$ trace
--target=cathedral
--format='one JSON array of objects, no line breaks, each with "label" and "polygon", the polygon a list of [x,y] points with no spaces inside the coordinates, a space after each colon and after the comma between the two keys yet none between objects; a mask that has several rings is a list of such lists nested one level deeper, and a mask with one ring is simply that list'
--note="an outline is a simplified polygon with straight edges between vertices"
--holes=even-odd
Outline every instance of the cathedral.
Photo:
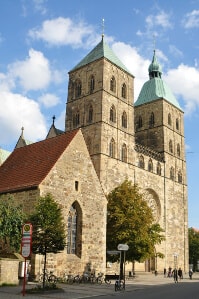
[{"label": "cathedral", "polygon": [[[0,193],[1,199],[11,196],[19,203],[23,204],[24,210],[30,213],[38,196],[43,196],[47,193],[51,193],[56,201],[62,206],[67,235],[67,246],[63,252],[55,255],[48,254],[48,267],[52,267],[58,276],[64,269],[74,274],[90,270],[106,273],[111,271],[111,265],[107,269],[106,252],[106,240],[107,194],[126,179],[131,180],[133,184],[137,184],[143,193],[147,202],[153,213],[154,219],[163,228],[165,239],[154,251],[154,257],[136,266],[136,270],[149,272],[155,270],[161,271],[165,268],[181,267],[184,271],[188,271],[188,212],[184,130],[183,112],[178,102],[162,78],[162,71],[154,49],[152,61],[148,69],[149,80],[144,83],[137,99],[134,99],[134,76],[113,52],[102,35],[101,40],[91,52],[85,57],[69,72],[68,95],[66,107],[65,132],[61,131],[55,127],[54,119],[51,127],[45,140],[33,143],[27,142],[23,134],[23,130],[14,150],[0,166]],[[41,271],[43,265],[42,257],[31,255],[31,262],[35,274]],[[164,258],[157,257],[156,251],[164,254]]]}]

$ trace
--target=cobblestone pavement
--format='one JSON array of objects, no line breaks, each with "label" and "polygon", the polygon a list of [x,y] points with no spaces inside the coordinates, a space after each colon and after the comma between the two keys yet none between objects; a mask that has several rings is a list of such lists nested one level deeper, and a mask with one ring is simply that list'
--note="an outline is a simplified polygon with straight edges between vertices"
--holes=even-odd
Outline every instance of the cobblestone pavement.
[{"label": "cobblestone pavement", "polygon": [[[16,299],[26,297],[29,299],[46,299],[44,298],[53,299],[60,299],[64,298],[73,299],[80,299],[92,297],[100,295],[111,294],[115,294],[114,287],[114,280],[110,285],[102,284],[103,285],[91,284],[75,284],[71,285],[65,284],[60,284],[60,289],[57,291],[51,292],[53,291],[46,292],[42,294],[29,294],[25,292],[23,297],[22,290],[22,286],[16,286],[10,287],[6,286],[0,287],[0,299]],[[150,273],[139,273],[136,278],[126,279],[126,291],[129,291],[137,289],[144,288],[148,286],[156,285],[169,284],[174,284],[173,278],[165,278],[162,273],[156,276]],[[185,273],[183,281],[188,283],[193,282],[197,280],[199,281],[199,274],[194,274],[192,280],[189,279],[188,274]],[[26,290],[30,289],[35,287],[36,285],[29,282],[26,286]]]}]

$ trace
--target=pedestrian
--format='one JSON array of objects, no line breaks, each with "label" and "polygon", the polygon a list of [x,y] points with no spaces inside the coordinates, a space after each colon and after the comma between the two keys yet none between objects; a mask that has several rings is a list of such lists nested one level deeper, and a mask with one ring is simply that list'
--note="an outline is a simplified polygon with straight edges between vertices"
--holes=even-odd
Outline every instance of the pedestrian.
[{"label": "pedestrian", "polygon": [[182,270],[180,267],[178,270],[178,275],[181,281],[182,278],[183,280],[183,275]]},{"label": "pedestrian", "polygon": [[192,281],[193,270],[191,268],[189,271],[189,277]]},{"label": "pedestrian", "polygon": [[166,277],[166,268],[164,268],[164,277]]},{"label": "pedestrian", "polygon": [[178,272],[176,268],[175,268],[172,273],[173,273],[174,281],[176,283],[178,283]]}]

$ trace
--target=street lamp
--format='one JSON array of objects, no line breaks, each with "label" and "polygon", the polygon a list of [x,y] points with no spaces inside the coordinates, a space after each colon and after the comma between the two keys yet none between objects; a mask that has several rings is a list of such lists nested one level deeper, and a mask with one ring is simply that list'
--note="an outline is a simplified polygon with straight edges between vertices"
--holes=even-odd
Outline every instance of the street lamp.
[{"label": "street lamp", "polygon": [[174,253],[173,257],[174,255],[174,268],[177,268],[177,262],[178,254],[176,253]]}]

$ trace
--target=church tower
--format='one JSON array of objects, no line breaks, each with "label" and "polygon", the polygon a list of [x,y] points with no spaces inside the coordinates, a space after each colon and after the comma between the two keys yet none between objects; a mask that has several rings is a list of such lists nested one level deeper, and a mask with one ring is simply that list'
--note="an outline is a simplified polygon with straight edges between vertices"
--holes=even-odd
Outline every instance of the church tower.
[{"label": "church tower", "polygon": [[135,142],[153,150],[161,154],[164,162],[164,169],[157,169],[157,173],[163,177],[163,185],[162,183],[163,195],[162,206],[164,206],[164,218],[163,227],[165,231],[166,241],[167,245],[165,249],[166,260],[172,264],[173,260],[173,255],[177,252],[181,261],[180,267],[187,268],[188,254],[188,238],[187,234],[188,228],[187,192],[186,169],[184,127],[183,112],[179,104],[167,85],[161,78],[162,72],[160,64],[158,63],[155,50],[152,61],[149,67],[149,80],[143,86],[137,100],[134,105],[135,111]]},{"label": "church tower", "polygon": [[100,43],[79,63],[69,72],[69,79],[68,96],[66,112],[66,131],[81,127],[83,132],[84,137],[97,173],[101,181],[104,181],[104,188],[106,189],[105,185],[106,177],[115,175],[112,173],[107,173],[107,171],[114,171],[115,165],[119,163],[126,163],[133,159],[134,135],[133,91],[134,77],[113,52],[104,40],[103,35]]}]

